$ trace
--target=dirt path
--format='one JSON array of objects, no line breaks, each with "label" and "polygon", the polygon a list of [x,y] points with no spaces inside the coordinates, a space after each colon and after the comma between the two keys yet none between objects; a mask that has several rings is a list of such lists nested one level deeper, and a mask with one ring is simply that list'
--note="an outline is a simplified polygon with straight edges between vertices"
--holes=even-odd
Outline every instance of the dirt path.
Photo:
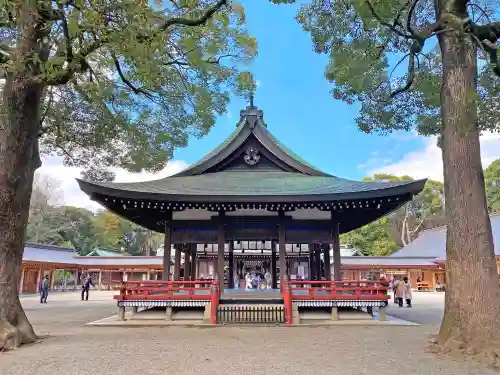
[{"label": "dirt path", "polygon": [[51,332],[51,336],[39,344],[28,346],[16,351],[0,354],[0,375],[95,374],[166,374],[170,375],[225,374],[302,375],[423,374],[487,375],[495,373],[478,366],[474,363],[465,363],[437,357],[424,351],[428,335],[435,332],[433,324],[416,327],[347,327],[342,326],[310,328],[245,328],[241,327],[201,328],[96,328],[82,327],[86,323],[115,313],[115,306],[107,292],[91,294],[91,301],[83,302],[74,294],[52,296],[47,305],[40,305],[35,297],[22,298],[27,312],[38,333]]}]

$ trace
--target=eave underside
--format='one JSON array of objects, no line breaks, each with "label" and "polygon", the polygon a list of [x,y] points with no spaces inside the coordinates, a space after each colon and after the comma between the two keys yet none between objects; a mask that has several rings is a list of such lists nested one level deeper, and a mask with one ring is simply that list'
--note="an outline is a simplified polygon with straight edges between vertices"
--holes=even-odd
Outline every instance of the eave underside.
[{"label": "eave underside", "polygon": [[345,233],[365,225],[393,211],[411,199],[414,194],[408,193],[400,195],[373,199],[356,200],[291,203],[278,204],[262,202],[244,203],[203,203],[186,201],[169,203],[144,200],[125,199],[109,196],[94,196],[93,199],[118,215],[148,229],[163,233],[166,221],[171,211],[172,217],[168,224],[173,228],[173,243],[186,243],[186,236],[190,236],[190,242],[200,243],[216,242],[218,220],[220,211],[225,212],[226,240],[273,240],[278,238],[278,211],[284,211],[288,234],[289,243],[308,243],[308,240],[299,240],[315,231],[319,241],[324,240],[324,236],[331,235],[332,219],[339,223],[340,234]]}]

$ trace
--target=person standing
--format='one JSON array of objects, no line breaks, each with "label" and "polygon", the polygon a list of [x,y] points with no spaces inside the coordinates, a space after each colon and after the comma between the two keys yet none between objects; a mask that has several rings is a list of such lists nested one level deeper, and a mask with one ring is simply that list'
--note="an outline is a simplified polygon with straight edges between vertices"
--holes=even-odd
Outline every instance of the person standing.
[{"label": "person standing", "polygon": [[398,280],[396,276],[394,275],[391,282],[391,286],[393,294],[394,302],[396,305],[398,302],[398,300],[396,294],[396,284]]},{"label": "person standing", "polygon": [[411,308],[412,306],[411,302],[412,300],[412,288],[411,283],[408,277],[404,277],[404,297],[406,301],[406,307]]},{"label": "person standing", "polygon": [[48,293],[49,281],[49,276],[47,275],[46,274],[42,280],[40,288],[40,303],[42,304],[46,304],[47,302]]},{"label": "person standing", "polygon": [[403,307],[403,300],[405,296],[405,283],[404,281],[399,279],[395,283],[395,293],[397,301],[398,304],[400,308]]},{"label": "person standing", "polygon": [[82,302],[83,300],[88,301],[89,291],[90,287],[93,287],[92,279],[91,279],[90,275],[87,275],[84,280],[82,284],[82,289],[81,298]]}]

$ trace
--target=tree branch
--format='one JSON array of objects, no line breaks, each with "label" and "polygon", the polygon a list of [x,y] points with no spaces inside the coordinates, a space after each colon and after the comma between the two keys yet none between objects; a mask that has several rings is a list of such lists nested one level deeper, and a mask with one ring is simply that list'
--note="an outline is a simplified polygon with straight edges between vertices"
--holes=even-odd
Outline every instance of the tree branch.
[{"label": "tree branch", "polygon": [[500,77],[500,62],[498,56],[498,50],[496,44],[499,39],[500,41],[500,22],[493,22],[483,25],[478,25],[470,21],[468,30],[473,36],[479,46],[489,58],[493,71],[496,75]]},{"label": "tree branch", "polygon": [[153,99],[153,95],[144,89],[135,87],[124,75],[120,65],[119,61],[114,53],[112,53],[112,57],[114,62],[115,67],[120,78],[124,84],[128,87],[136,94],[141,94],[145,95],[148,99]]},{"label": "tree branch", "polygon": [[62,28],[65,41],[66,49],[66,60],[69,64],[72,62],[73,58],[73,51],[71,41],[72,43],[71,38],[69,32],[67,21],[64,13],[64,9],[62,4],[58,1],[57,0],[57,5],[59,10],[61,14]]},{"label": "tree branch", "polygon": [[365,0],[365,2],[369,8],[374,18],[382,25],[386,27],[391,30],[391,31],[404,38],[409,39],[413,38],[411,34],[407,34],[404,32],[398,29],[397,25],[396,27],[397,21],[392,24],[388,22],[383,20],[381,16],[377,13],[373,5],[370,0]]},{"label": "tree branch", "polygon": [[168,20],[160,27],[159,31],[166,31],[170,27],[175,25],[188,26],[200,26],[204,24],[218,11],[224,6],[228,3],[228,0],[220,0],[207,10],[201,17],[197,19],[179,18],[172,18]]},{"label": "tree branch", "polygon": [[[80,50],[80,52],[75,55],[73,59],[61,73],[59,76],[46,82],[47,85],[62,85],[67,83],[72,79],[75,74],[84,72],[88,70],[89,66],[86,60],[88,56],[109,42],[111,35],[114,31],[109,31],[108,33],[104,33],[101,37]],[[175,17],[165,21],[165,22],[158,30],[159,33],[165,31],[170,27],[175,25],[186,26],[200,26],[204,24],[219,10],[228,3],[228,0],[220,0],[211,7],[200,17],[196,19],[191,19],[180,17]],[[143,36],[142,40],[146,40],[148,38]],[[139,36],[137,40],[141,40]]]}]

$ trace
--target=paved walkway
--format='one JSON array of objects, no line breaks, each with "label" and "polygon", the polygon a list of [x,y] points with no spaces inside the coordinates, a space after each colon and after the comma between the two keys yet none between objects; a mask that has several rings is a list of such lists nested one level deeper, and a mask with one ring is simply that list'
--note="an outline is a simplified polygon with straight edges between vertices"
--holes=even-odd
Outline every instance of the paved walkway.
[{"label": "paved walkway", "polygon": [[[428,374],[486,375],[495,373],[470,362],[464,363],[434,356],[424,351],[429,334],[436,332],[435,322],[439,323],[439,306],[442,296],[418,294],[415,298],[415,309],[400,309],[391,306],[390,312],[405,319],[427,323],[418,327],[356,327],[342,326],[314,328],[255,328],[231,327],[209,328],[116,328],[82,327],[85,323],[114,314],[116,310],[109,292],[91,292],[91,301],[81,302],[77,294],[49,295],[49,305],[40,305],[36,296],[23,298],[22,302],[38,334],[51,333],[50,337],[37,344],[24,347],[19,350],[0,354],[0,375],[90,374],[94,375],[123,374],[166,374],[171,375],[226,374],[299,375]],[[437,310],[429,314],[428,309]]]}]

